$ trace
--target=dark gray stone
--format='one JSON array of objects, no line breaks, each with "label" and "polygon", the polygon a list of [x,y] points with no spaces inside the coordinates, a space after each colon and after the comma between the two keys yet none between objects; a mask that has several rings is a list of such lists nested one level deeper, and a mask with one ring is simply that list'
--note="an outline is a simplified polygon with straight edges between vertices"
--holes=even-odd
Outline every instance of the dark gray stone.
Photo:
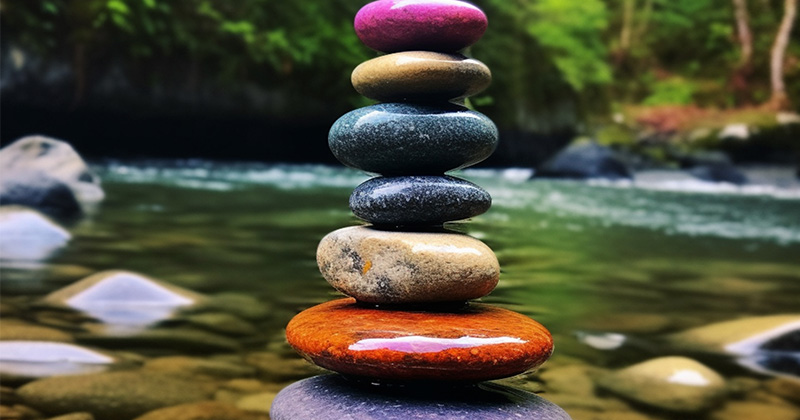
[{"label": "dark gray stone", "polygon": [[447,176],[405,176],[403,177],[377,177],[364,182],[355,189],[350,198],[350,208],[356,216],[376,225],[391,226],[440,225],[446,222],[474,217],[487,211],[491,205],[491,197],[486,191],[474,184],[458,178]]},{"label": "dark gray stone", "polygon": [[77,152],[66,142],[42,136],[28,136],[13,142],[0,150],[0,170],[4,174],[0,186],[0,203],[21,205],[34,208],[52,217],[65,221],[70,221],[85,213],[92,213],[104,196],[99,179],[89,168]]},{"label": "dark gray stone", "polygon": [[569,415],[556,405],[528,392],[490,383],[459,387],[421,385],[400,387],[381,387],[351,382],[339,375],[321,375],[297,382],[282,390],[276,397],[270,409],[270,415],[273,420],[311,420],[346,419],[357,420],[456,419],[502,420],[507,419],[552,420],[570,420]]},{"label": "dark gray stone", "polygon": [[53,218],[63,221],[71,221],[80,217],[83,213],[82,208],[69,186],[44,172],[38,171],[13,171],[4,171],[4,178],[0,182],[0,205],[18,205],[33,208]]},{"label": "dark gray stone", "polygon": [[695,166],[689,169],[689,173],[695,177],[702,180],[712,182],[723,182],[738,185],[743,185],[748,183],[747,177],[736,168],[736,167],[729,163],[712,163]]},{"label": "dark gray stone", "polygon": [[583,179],[601,178],[608,179],[632,179],[631,172],[612,150],[604,146],[591,143],[571,146],[559,153],[536,170],[535,177],[554,178]]},{"label": "dark gray stone", "polygon": [[472,165],[486,159],[497,148],[498,134],[495,124],[484,115],[453,104],[437,106],[416,105],[400,103],[383,103],[358,109],[347,113],[334,123],[329,134],[329,146],[335,156],[345,165],[371,172],[389,175],[438,174]]}]

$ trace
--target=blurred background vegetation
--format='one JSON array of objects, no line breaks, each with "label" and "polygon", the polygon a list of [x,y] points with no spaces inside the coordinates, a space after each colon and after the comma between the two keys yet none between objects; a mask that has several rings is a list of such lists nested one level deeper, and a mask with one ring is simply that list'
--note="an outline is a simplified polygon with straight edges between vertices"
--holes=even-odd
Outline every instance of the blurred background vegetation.
[{"label": "blurred background vegetation", "polygon": [[[339,116],[352,108],[370,104],[349,85],[349,74],[356,65],[376,55],[356,38],[351,21],[365,0],[309,0],[298,2],[267,0],[2,0],[2,141],[35,132],[66,138],[93,155],[192,156],[316,161],[330,159],[325,149],[310,144],[324,141],[327,128]],[[693,141],[706,146],[716,135],[697,130],[722,130],[728,124],[741,123],[767,131],[779,124],[779,115],[791,119],[800,102],[800,32],[795,24],[797,0],[475,0],[490,18],[489,31],[468,53],[485,62],[493,70],[493,85],[470,104],[497,121],[504,142],[491,164],[535,165],[580,134],[607,144]]]}]

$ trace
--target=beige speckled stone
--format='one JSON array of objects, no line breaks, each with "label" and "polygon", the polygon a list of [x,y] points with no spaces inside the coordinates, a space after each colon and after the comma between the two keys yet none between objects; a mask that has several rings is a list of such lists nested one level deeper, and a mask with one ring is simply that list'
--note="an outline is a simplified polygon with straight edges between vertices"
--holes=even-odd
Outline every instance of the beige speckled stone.
[{"label": "beige speckled stone", "polygon": [[491,81],[491,73],[488,67],[479,61],[457,54],[448,54],[426,51],[405,51],[378,57],[360,64],[352,73],[351,80],[355,89],[363,95],[376,100],[387,102],[410,101],[452,100],[465,98],[476,94],[487,88]]},{"label": "beige speckled stone", "polygon": [[725,395],[726,389],[725,380],[714,371],[696,361],[683,357],[662,357],[643,362],[599,378],[598,386],[631,400],[664,410],[679,412],[695,412],[707,410],[718,404]]},{"label": "beige speckled stone", "polygon": [[492,291],[498,282],[499,274],[499,264],[492,250],[480,241],[462,234],[382,231],[366,226],[357,226],[340,229],[330,233],[320,241],[317,253],[317,261],[321,272],[328,282],[342,292],[363,302],[389,304],[464,301],[481,297]]}]

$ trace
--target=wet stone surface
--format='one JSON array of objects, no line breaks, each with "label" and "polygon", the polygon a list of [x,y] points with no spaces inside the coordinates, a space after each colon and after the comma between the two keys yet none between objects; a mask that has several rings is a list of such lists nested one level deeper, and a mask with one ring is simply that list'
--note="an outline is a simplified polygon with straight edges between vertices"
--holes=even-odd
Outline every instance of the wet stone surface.
[{"label": "wet stone surface", "polygon": [[282,390],[275,399],[270,412],[272,420],[330,420],[348,418],[384,420],[431,419],[452,420],[470,418],[486,420],[501,420],[521,418],[543,420],[570,420],[569,416],[559,407],[529,392],[487,383],[473,386],[449,388],[426,387],[403,389],[391,389],[353,383],[337,375],[324,375],[310,378],[296,383]]},{"label": "wet stone surface", "polygon": [[541,324],[521,314],[488,305],[472,304],[453,310],[444,309],[420,311],[368,308],[361,306],[352,299],[341,299],[317,305],[295,316],[287,327],[287,340],[299,353],[319,366],[345,374],[385,380],[474,381],[494,379],[515,375],[539,366],[550,356],[553,346],[551,335]]},{"label": "wet stone surface", "polygon": [[328,142],[332,153],[345,165],[366,171],[388,175],[419,175],[428,174],[437,175],[452,170],[467,167],[485,159],[497,148],[498,132],[493,122],[482,114],[454,104],[428,105],[397,103],[382,103],[353,110],[339,118],[330,129]]},{"label": "wet stone surface", "polygon": [[462,220],[479,215],[487,211],[491,205],[491,195],[475,184],[458,178],[446,176],[405,176],[403,177],[379,177],[368,180],[357,187],[350,196],[350,208],[356,216],[373,224],[383,226],[416,226],[441,225],[446,222]]},{"label": "wet stone surface", "polygon": [[491,292],[497,284],[500,272],[499,263],[490,248],[478,240],[462,234],[447,232],[401,232],[387,231],[365,226],[357,226],[340,229],[330,233],[321,240],[317,252],[317,261],[322,274],[328,282],[338,290],[362,302],[392,304],[464,301],[481,297]]}]

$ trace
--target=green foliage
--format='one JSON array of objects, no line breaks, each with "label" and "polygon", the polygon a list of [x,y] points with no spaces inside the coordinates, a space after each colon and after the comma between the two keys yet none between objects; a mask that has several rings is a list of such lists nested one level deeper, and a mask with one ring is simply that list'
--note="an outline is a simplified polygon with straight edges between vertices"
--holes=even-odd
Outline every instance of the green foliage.
[{"label": "green foliage", "polygon": [[679,77],[674,77],[668,79],[656,81],[652,86],[652,92],[644,99],[643,104],[651,106],[666,105],[687,105],[693,103],[693,96],[695,92],[695,85],[691,82]]},{"label": "green foliage", "polygon": [[570,84],[579,91],[592,84],[606,84],[612,81],[611,69],[607,59],[607,49],[601,36],[608,24],[606,7],[601,0],[540,0],[530,4],[530,19],[524,24],[525,30],[536,39],[552,56],[556,65]]}]

